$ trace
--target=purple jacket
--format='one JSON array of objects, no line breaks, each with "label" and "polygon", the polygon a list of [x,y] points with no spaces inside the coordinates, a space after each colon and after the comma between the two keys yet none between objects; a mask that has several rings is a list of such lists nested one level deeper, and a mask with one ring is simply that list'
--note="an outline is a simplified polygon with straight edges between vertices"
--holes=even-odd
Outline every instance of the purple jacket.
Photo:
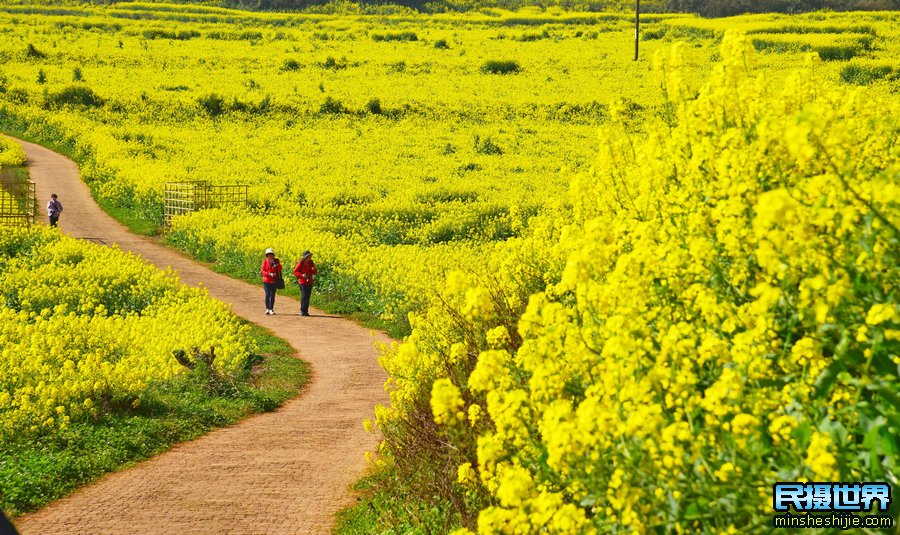
[{"label": "purple jacket", "polygon": [[61,203],[57,200],[51,199],[47,206],[47,210],[50,216],[57,216],[63,211],[63,207]]}]

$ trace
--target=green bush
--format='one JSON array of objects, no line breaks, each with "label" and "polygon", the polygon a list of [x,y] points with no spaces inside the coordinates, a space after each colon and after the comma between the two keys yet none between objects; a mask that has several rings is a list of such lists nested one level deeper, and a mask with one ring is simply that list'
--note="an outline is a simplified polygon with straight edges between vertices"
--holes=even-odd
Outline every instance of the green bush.
[{"label": "green bush", "polygon": [[321,105],[319,109],[319,114],[342,114],[347,112],[346,108],[341,101],[335,99],[328,95],[325,100]]},{"label": "green bush", "polygon": [[338,60],[332,56],[328,56],[323,62],[319,63],[319,66],[324,69],[328,69],[335,70],[344,69],[348,66],[347,61],[345,58]]},{"label": "green bush", "polygon": [[382,109],[379,98],[373,98],[368,101],[366,105],[366,111],[371,114],[376,115],[382,114]]},{"label": "green bush", "polygon": [[93,91],[90,87],[83,85],[70,85],[57,92],[48,95],[45,101],[45,107],[50,108],[57,108],[65,106],[100,107],[104,104],[104,100]]},{"label": "green bush", "polygon": [[474,141],[474,148],[476,153],[486,155],[500,155],[504,153],[498,145],[494,143],[490,137],[482,138],[475,134]]},{"label": "green bush", "polygon": [[521,72],[521,68],[518,62],[511,60],[488,60],[480,68],[481,72],[487,74],[513,74]]},{"label": "green bush", "polygon": [[416,201],[420,203],[430,205],[438,203],[470,203],[477,202],[480,198],[478,193],[474,191],[444,189],[433,191],[434,192],[420,194],[416,196]]},{"label": "green bush", "polygon": [[29,43],[26,49],[26,57],[36,59],[42,59],[46,58],[46,54],[37,49],[33,44]]},{"label": "green bush", "polygon": [[216,93],[212,93],[205,95],[198,98],[198,103],[200,106],[209,116],[214,118],[222,114],[226,111],[225,106],[225,99]]},{"label": "green bush", "polygon": [[539,33],[524,33],[516,38],[514,39],[521,42],[530,42],[547,39],[551,37],[548,31],[546,29]]},{"label": "green bush", "polygon": [[653,30],[649,30],[642,32],[641,38],[645,41],[656,40],[661,39],[666,36],[667,30],[664,26]]},{"label": "green bush", "polygon": [[197,31],[193,30],[189,31],[174,31],[159,29],[150,29],[142,31],[142,36],[146,39],[150,40],[157,39],[186,40],[199,37],[201,34]]},{"label": "green bush", "polygon": [[816,51],[821,59],[824,61],[847,61],[855,57],[858,52],[858,48],[853,46],[841,45],[833,45],[829,46],[816,47]]},{"label": "green bush", "polygon": [[845,67],[841,70],[840,77],[841,81],[845,83],[862,86],[869,85],[874,82],[883,79],[892,73],[894,69],[890,66],[884,65],[870,66],[864,65],[852,64]]},{"label": "green bush", "polygon": [[392,41],[411,42],[418,41],[418,37],[416,33],[411,31],[405,31],[401,32],[380,34],[372,34],[372,39],[377,42],[388,41]]},{"label": "green bush", "polygon": [[283,71],[296,71],[302,68],[302,64],[292,58],[284,60],[281,69]]}]

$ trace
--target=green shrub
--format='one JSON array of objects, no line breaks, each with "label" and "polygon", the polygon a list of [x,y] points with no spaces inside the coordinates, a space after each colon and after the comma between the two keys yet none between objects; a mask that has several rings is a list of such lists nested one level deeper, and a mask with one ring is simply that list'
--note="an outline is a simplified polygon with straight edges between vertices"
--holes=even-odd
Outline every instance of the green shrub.
[{"label": "green shrub", "polygon": [[320,114],[339,114],[346,113],[347,109],[346,108],[341,101],[335,99],[328,95],[325,100],[321,105],[319,111]]},{"label": "green shrub", "polygon": [[73,81],[76,82],[83,82],[84,80],[83,74],[81,68],[76,66],[73,70]]},{"label": "green shrub", "polygon": [[753,39],[752,43],[755,49],[760,52],[764,51],[770,53],[782,53],[807,51],[812,48],[807,44],[802,43],[778,41],[765,39]]},{"label": "green shrub", "polygon": [[409,42],[418,41],[418,37],[416,33],[411,31],[405,31],[401,32],[380,34],[372,34],[372,39],[377,42],[388,41],[394,41]]},{"label": "green shrub", "polygon": [[381,106],[380,101],[377,97],[374,97],[368,101],[365,107],[367,112],[374,115],[379,115],[383,111]]},{"label": "green shrub", "polygon": [[24,89],[20,88],[12,88],[5,92],[5,96],[6,100],[19,104],[27,104],[29,101],[29,96],[28,92]]},{"label": "green shrub", "polygon": [[250,41],[257,41],[263,39],[263,33],[256,31],[231,32],[214,31],[207,33],[206,37],[209,39],[231,41],[243,40]]},{"label": "green shrub", "polygon": [[470,172],[474,172],[479,171],[483,168],[478,164],[473,162],[469,162],[469,163],[462,165],[457,168],[458,174],[462,176],[464,174]]},{"label": "green shrub", "polygon": [[499,155],[503,154],[502,149],[492,141],[490,137],[482,138],[475,134],[474,141],[474,148],[476,153],[487,155]]},{"label": "green shrub", "polygon": [[480,197],[478,193],[474,191],[459,190],[443,189],[417,195],[415,200],[419,203],[430,205],[437,203],[470,203],[477,202]]},{"label": "green shrub", "polygon": [[511,60],[488,60],[480,68],[481,72],[487,74],[512,74],[521,72],[521,68],[518,62]]},{"label": "green shrub", "polygon": [[263,39],[263,33],[256,31],[246,31],[238,34],[238,39],[248,41],[257,41]]},{"label": "green shrub", "polygon": [[199,37],[201,34],[197,31],[193,30],[187,31],[174,31],[159,29],[149,29],[142,32],[142,36],[146,39],[150,40],[157,39],[186,40]]},{"label": "green shrub", "polygon": [[832,45],[828,46],[817,47],[816,51],[821,59],[824,61],[848,61],[857,55],[858,51],[858,47],[843,45]]},{"label": "green shrub", "polygon": [[439,49],[448,49],[450,48],[446,39],[440,39],[434,42],[434,48]]},{"label": "green shrub", "polygon": [[95,93],[90,87],[83,85],[70,85],[57,92],[48,95],[45,101],[45,107],[52,108],[57,108],[65,106],[100,107],[104,104],[104,100]]},{"label": "green shrub", "polygon": [[524,33],[514,39],[521,42],[531,42],[550,38],[550,33],[546,29],[539,33]]},{"label": "green shrub", "polygon": [[332,56],[328,56],[323,62],[319,63],[319,66],[324,69],[328,69],[335,70],[344,69],[348,66],[347,61],[345,58],[338,60]]},{"label": "green shrub", "polygon": [[281,69],[283,71],[296,71],[302,68],[302,64],[301,64],[296,60],[292,58],[284,60]]},{"label": "green shrub", "polygon": [[36,59],[42,59],[46,58],[46,54],[37,49],[33,44],[29,43],[26,49],[26,57]]},{"label": "green shrub", "polygon": [[885,78],[893,72],[892,66],[882,65],[873,66],[852,64],[845,67],[841,70],[840,77],[842,82],[850,84],[864,86]]},{"label": "green shrub", "polygon": [[203,110],[211,117],[215,118],[225,112],[225,99],[217,93],[209,93],[211,94],[204,95],[198,98],[198,103]]},{"label": "green shrub", "polygon": [[667,31],[666,27],[662,27],[657,29],[644,31],[641,36],[642,40],[646,41],[662,39],[666,35]]}]

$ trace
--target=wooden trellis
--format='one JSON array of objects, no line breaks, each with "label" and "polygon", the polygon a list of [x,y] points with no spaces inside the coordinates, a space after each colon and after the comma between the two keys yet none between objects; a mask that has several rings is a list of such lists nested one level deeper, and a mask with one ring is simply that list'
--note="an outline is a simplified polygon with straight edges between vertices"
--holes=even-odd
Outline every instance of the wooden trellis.
[{"label": "wooden trellis", "polygon": [[166,227],[170,225],[172,220],[175,216],[185,214],[204,209],[232,206],[246,206],[248,197],[248,185],[211,185],[204,181],[187,181],[185,182],[169,182],[165,183],[164,204],[164,214]]},{"label": "wooden trellis", "polygon": [[5,180],[0,180],[0,226],[29,226],[34,224],[38,212],[35,186],[35,182],[20,180]]}]

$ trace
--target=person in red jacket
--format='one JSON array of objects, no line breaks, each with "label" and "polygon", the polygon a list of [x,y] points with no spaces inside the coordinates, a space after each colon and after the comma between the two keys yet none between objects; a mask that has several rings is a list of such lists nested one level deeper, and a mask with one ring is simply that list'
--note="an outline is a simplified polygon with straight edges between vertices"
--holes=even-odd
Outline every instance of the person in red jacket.
[{"label": "person in red jacket", "polygon": [[313,276],[318,273],[317,269],[312,259],[312,253],[308,250],[303,253],[300,261],[296,265],[294,269],[294,274],[297,278],[301,293],[301,301],[300,316],[310,316],[308,311],[313,281]]},{"label": "person in red jacket", "polygon": [[265,258],[262,263],[261,272],[265,293],[265,297],[266,315],[275,315],[274,309],[275,297],[277,289],[276,280],[281,277],[282,267],[279,260],[275,256],[273,249],[269,248],[266,251]]}]

